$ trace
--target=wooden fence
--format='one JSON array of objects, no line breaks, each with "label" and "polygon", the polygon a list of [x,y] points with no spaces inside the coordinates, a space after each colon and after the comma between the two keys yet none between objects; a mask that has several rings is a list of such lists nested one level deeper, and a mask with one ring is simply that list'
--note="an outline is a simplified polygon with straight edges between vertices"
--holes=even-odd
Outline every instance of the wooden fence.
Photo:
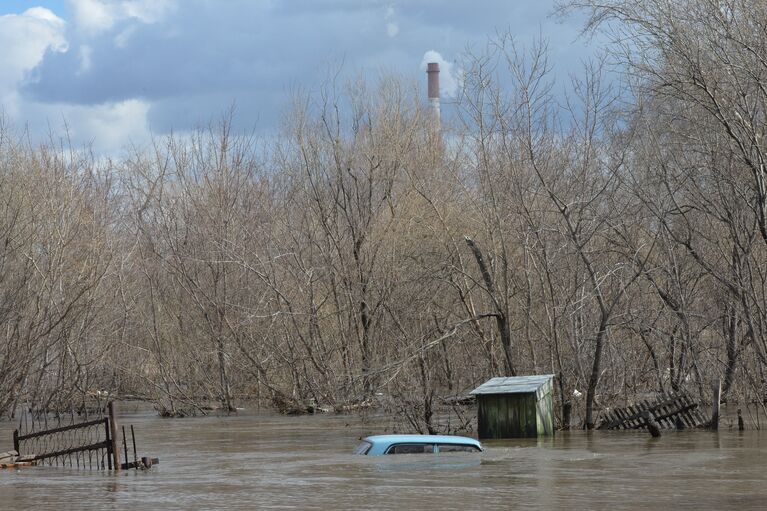
[{"label": "wooden fence", "polygon": [[664,393],[653,403],[646,400],[624,408],[614,409],[607,412],[597,429],[642,429],[647,427],[646,421],[644,417],[646,413],[663,429],[674,429],[695,428],[704,425],[706,421],[699,409],[699,405],[690,398],[687,394],[683,392],[671,395]]}]

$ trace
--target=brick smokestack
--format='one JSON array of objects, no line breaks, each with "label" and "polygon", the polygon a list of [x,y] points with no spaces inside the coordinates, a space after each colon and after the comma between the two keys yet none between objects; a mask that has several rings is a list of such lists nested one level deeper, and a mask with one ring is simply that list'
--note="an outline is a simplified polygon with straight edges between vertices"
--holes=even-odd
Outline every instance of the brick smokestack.
[{"label": "brick smokestack", "polygon": [[440,102],[439,79],[439,64],[435,62],[427,63],[428,91],[428,97],[431,110],[434,118],[435,128],[440,130]]}]

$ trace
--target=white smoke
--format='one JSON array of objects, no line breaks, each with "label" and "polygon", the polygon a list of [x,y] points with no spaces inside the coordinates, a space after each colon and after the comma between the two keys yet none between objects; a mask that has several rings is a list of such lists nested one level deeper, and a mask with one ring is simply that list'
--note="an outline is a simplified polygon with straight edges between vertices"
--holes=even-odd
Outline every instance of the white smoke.
[{"label": "white smoke", "polygon": [[428,63],[435,62],[439,64],[440,70],[440,96],[443,98],[450,98],[456,96],[463,82],[461,69],[453,63],[444,59],[440,53],[434,50],[428,50],[424,55],[420,67],[425,72]]}]

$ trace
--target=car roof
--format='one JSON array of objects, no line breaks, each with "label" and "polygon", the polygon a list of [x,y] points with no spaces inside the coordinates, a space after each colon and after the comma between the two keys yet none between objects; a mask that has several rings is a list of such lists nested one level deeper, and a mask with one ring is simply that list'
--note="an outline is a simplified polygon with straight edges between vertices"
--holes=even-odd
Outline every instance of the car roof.
[{"label": "car roof", "polygon": [[435,444],[452,444],[459,443],[464,444],[479,445],[479,441],[469,437],[453,435],[372,435],[365,438],[368,442],[375,443],[384,442],[388,443],[417,442],[421,442]]},{"label": "car roof", "polygon": [[460,436],[448,435],[426,435],[404,434],[395,434],[393,435],[373,435],[362,439],[371,445],[364,453],[370,455],[378,455],[385,454],[391,446],[399,444],[427,444],[472,446],[479,451],[483,450],[480,442],[472,438]]}]

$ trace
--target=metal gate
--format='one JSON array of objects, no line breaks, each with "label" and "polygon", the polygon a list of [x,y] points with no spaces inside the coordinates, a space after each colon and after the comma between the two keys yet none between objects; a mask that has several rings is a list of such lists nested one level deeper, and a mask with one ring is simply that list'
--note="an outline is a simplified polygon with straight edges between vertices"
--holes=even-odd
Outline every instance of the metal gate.
[{"label": "metal gate", "polygon": [[[48,427],[47,415],[38,414],[36,418],[30,411],[31,418],[22,419],[22,425],[26,424],[26,431],[15,430],[13,437],[14,448],[24,461],[47,465],[100,470],[106,469],[111,470],[120,468],[114,402],[107,404],[107,415],[103,416],[103,407],[98,410],[98,418],[77,423],[74,413],[70,417],[70,423],[52,428]],[[61,415],[56,421],[61,425]]]}]

